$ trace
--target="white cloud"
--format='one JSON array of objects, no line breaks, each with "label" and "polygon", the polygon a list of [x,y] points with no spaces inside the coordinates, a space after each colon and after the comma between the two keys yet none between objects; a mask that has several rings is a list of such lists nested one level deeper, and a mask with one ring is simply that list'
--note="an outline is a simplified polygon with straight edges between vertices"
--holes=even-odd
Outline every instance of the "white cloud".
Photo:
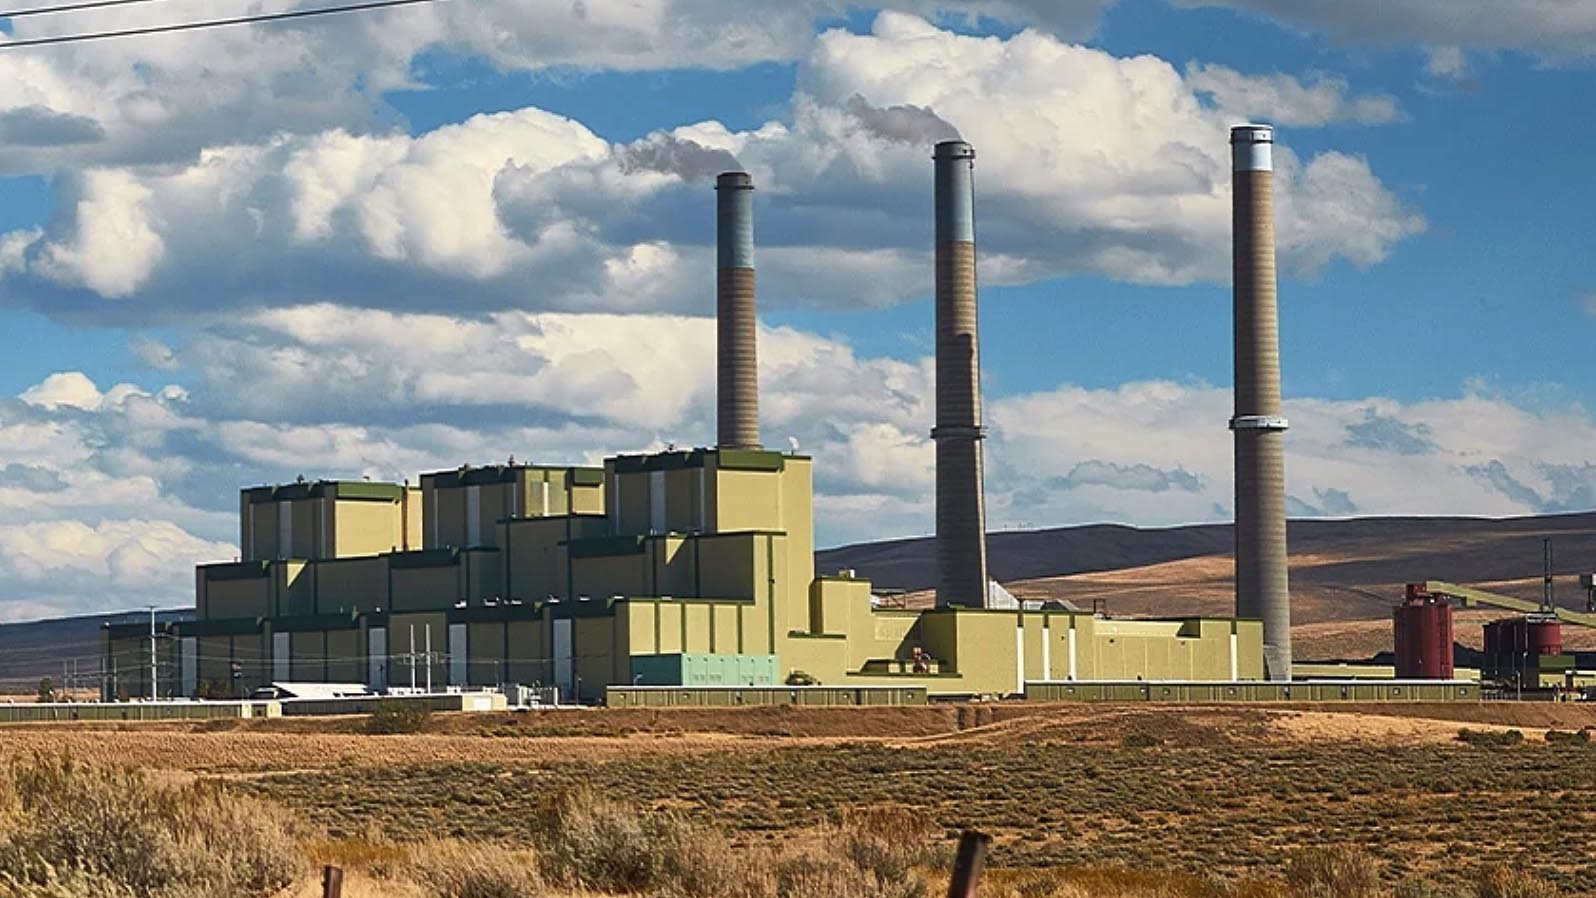
[{"label": "white cloud", "polygon": [[0,603],[0,618],[9,619],[43,613],[85,613],[149,603],[170,607],[192,602],[193,564],[231,557],[237,552],[231,544],[203,540],[166,521],[129,519],[101,522],[92,526],[76,520],[45,521],[23,524],[0,525],[0,584],[4,584],[7,600]]},{"label": "white cloud", "polygon": [[1426,72],[1433,77],[1454,81],[1461,81],[1469,75],[1468,59],[1464,50],[1456,46],[1435,46],[1428,49],[1426,53]]},{"label": "white cloud", "polygon": [[[383,97],[389,91],[424,87],[426,53],[481,59],[499,71],[579,72],[696,69],[731,70],[762,62],[800,60],[814,41],[815,23],[847,15],[851,7],[841,0],[745,0],[731,9],[721,0],[519,0],[509,3],[439,3],[254,27],[218,29],[9,52],[0,57],[0,128],[11,138],[0,142],[0,173],[51,172],[66,167],[189,160],[204,147],[264,140],[277,132],[315,133],[338,127],[364,133],[381,132],[399,116]],[[1089,35],[1106,0],[1068,0],[1038,4],[1012,0],[891,0],[894,8],[1035,23],[1067,38]],[[217,9],[198,0],[170,2],[15,19],[9,40],[214,18]],[[249,11],[271,13],[306,7],[302,0],[258,0]]]},{"label": "white cloud", "polygon": [[1349,84],[1343,79],[1321,74],[1304,81],[1288,74],[1247,75],[1225,66],[1194,63],[1187,67],[1186,77],[1194,92],[1210,96],[1220,110],[1238,121],[1266,121],[1285,126],[1316,127],[1341,122],[1376,125],[1398,121],[1402,115],[1394,97],[1383,94],[1349,96]]},{"label": "white cloud", "polygon": [[1287,23],[1328,33],[1338,39],[1375,44],[1388,44],[1410,41],[1434,45],[1471,48],[1526,50],[1554,59],[1588,58],[1596,54],[1596,4],[1578,0],[1342,0],[1330,3],[1317,0],[1173,0],[1181,6],[1224,6],[1257,12]]},{"label": "white cloud", "polygon": [[63,406],[92,411],[100,408],[104,398],[95,383],[83,373],[74,371],[54,373],[41,382],[22,393],[21,398],[27,403],[53,409]]},{"label": "white cloud", "polygon": [[[762,295],[767,303],[886,304],[929,291],[930,167],[924,142],[904,137],[948,121],[977,145],[984,280],[1010,284],[1077,272],[1159,285],[1225,280],[1229,272],[1229,113],[1202,102],[1216,69],[1193,80],[1156,57],[1122,58],[1030,31],[1005,39],[960,36],[908,15],[884,13],[869,34],[827,31],[801,69],[792,120],[738,133],[708,121],[625,144],[609,144],[577,122],[534,108],[473,118],[418,137],[356,135],[339,131],[208,149],[193,166],[95,171],[76,179],[76,200],[20,252],[6,285],[56,314],[130,322],[332,294],[346,304],[396,308],[703,311],[707,306],[713,212],[707,175],[734,157],[757,177]],[[1330,151],[1303,161],[1283,145],[1277,151],[1278,234],[1284,270],[1310,276],[1335,259],[1372,265],[1424,223],[1380,183],[1363,158]],[[125,302],[106,305],[54,285],[81,286]],[[1335,114],[1322,108],[1303,112],[1303,120]]]},{"label": "white cloud", "polygon": [[161,341],[135,334],[129,341],[129,348],[137,359],[148,368],[158,371],[168,372],[177,370],[181,365],[173,349]]},{"label": "white cloud", "polygon": [[163,224],[151,218],[150,202],[154,192],[128,170],[94,170],[65,180],[63,201],[75,226],[70,236],[43,244],[35,270],[44,277],[63,285],[85,287],[106,298],[123,298],[138,290],[163,255],[165,246],[158,230]]}]

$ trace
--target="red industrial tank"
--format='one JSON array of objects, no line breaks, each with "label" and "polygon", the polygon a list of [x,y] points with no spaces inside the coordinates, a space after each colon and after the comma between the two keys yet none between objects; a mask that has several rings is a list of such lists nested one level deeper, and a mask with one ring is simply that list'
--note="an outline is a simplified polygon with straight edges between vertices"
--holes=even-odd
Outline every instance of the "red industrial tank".
[{"label": "red industrial tank", "polygon": [[1395,639],[1396,675],[1398,679],[1450,679],[1454,676],[1453,653],[1453,619],[1451,606],[1431,598],[1410,597],[1408,601],[1393,610]]},{"label": "red industrial tank", "polygon": [[1562,654],[1561,624],[1554,614],[1539,613],[1526,616],[1500,619],[1486,624],[1484,632],[1485,669],[1494,676],[1527,678],[1529,672],[1539,672],[1540,666],[1539,657]]},{"label": "red industrial tank", "polygon": [[1527,619],[1526,649],[1527,653],[1534,656],[1557,655],[1562,654],[1561,627],[1560,621],[1549,615],[1533,615]]}]

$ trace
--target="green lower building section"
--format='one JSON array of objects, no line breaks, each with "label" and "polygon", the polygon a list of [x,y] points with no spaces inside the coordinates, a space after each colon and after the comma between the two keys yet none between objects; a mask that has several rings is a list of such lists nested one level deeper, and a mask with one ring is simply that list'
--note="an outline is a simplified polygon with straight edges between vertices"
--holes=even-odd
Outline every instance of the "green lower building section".
[{"label": "green lower building section", "polygon": [[635,655],[631,657],[632,684],[642,686],[771,686],[780,682],[777,656],[768,654],[756,655],[730,654],[671,653],[650,655]]},{"label": "green lower building section", "polygon": [[779,686],[775,687],[626,687],[611,686],[606,691],[605,703],[612,708],[718,707],[792,705],[829,707],[868,707],[925,705],[928,701],[927,689],[922,686],[872,687]]}]

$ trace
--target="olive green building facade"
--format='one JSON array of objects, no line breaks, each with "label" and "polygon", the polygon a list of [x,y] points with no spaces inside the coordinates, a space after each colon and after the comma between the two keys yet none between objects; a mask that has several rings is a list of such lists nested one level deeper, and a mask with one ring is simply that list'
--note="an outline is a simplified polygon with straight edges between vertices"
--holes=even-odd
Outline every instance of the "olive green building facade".
[{"label": "olive green building facade", "polygon": [[[583,701],[601,700],[608,686],[822,684],[827,686],[923,688],[928,695],[1023,694],[1029,682],[1257,680],[1263,677],[1261,624],[1227,619],[1125,620],[1054,608],[999,610],[951,607],[920,611],[876,607],[868,580],[815,575],[811,458],[762,450],[695,450],[612,457],[599,467],[510,464],[424,474],[419,486],[328,481],[246,489],[241,493],[241,560],[200,566],[196,573],[197,620],[162,626],[156,641],[160,695],[237,696],[274,681],[357,682],[376,689],[549,684]],[[127,672],[120,685],[131,695],[149,695],[149,628],[131,624],[106,629],[107,667]]]}]

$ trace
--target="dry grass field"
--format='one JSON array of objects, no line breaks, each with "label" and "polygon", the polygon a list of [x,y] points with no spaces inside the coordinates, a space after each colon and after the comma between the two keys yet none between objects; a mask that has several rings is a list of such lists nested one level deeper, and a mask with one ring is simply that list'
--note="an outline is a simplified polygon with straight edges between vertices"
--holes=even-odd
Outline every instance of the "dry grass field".
[{"label": "dry grass field", "polygon": [[[715,830],[729,850],[767,859],[813,842],[859,813],[897,814],[926,828],[915,840],[942,851],[958,828],[975,827],[995,835],[993,895],[1256,896],[1283,898],[1281,876],[1312,848],[1355,853],[1379,887],[1354,896],[1482,896],[1473,884],[1498,864],[1533,876],[1543,889],[1506,895],[1596,895],[1596,859],[1580,835],[1596,820],[1596,744],[1547,742],[1544,733],[1596,727],[1596,709],[1575,705],[1416,705],[1221,707],[1037,705],[1006,703],[895,709],[769,709],[563,712],[434,716],[419,735],[367,736],[349,719],[183,724],[16,726],[0,730],[0,757],[14,764],[42,753],[133,765],[173,788],[218,784],[230,794],[265,799],[322,836],[317,855],[350,864],[361,884],[352,894],[412,894],[406,886],[371,879],[370,859],[403,855],[436,840],[513,848],[524,843],[555,797],[580,786],[631,808]],[[1459,742],[1460,727],[1489,732],[1523,731],[1524,743],[1489,747]],[[1137,889],[1059,885],[1104,876]]]}]

